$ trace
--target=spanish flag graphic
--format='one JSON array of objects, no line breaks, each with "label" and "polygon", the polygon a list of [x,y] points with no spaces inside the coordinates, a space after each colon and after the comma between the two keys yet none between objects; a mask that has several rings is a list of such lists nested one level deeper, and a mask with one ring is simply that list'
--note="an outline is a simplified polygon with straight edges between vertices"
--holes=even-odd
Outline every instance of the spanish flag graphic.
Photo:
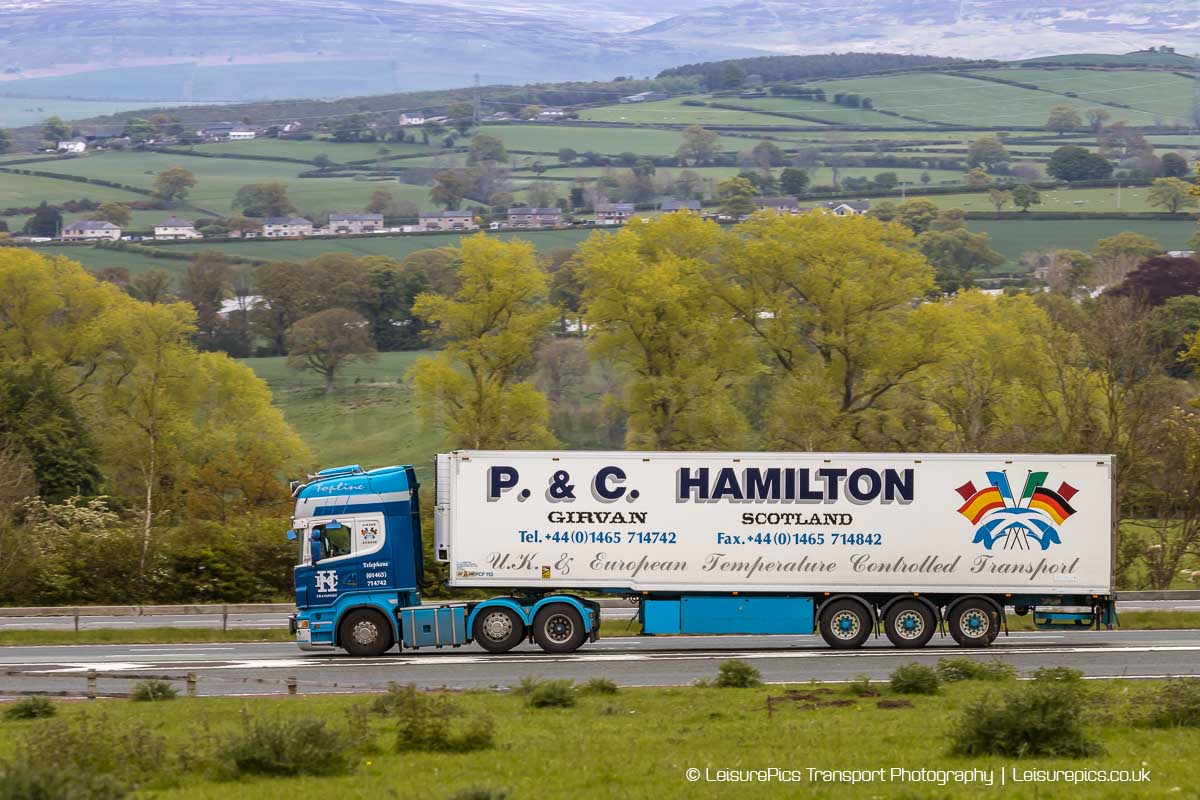
[{"label": "spanish flag graphic", "polygon": [[974,526],[984,515],[993,510],[1006,507],[1006,504],[999,488],[993,485],[977,491],[972,482],[969,481],[955,490],[965,499],[964,503],[957,511],[968,519]]}]

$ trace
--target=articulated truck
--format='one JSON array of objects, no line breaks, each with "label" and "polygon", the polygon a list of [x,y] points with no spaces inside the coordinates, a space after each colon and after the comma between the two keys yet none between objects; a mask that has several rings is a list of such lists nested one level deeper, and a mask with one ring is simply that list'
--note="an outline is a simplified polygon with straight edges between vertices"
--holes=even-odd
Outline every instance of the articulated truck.
[{"label": "articulated truck", "polygon": [[964,647],[987,647],[1007,625],[1007,614],[1032,614],[1036,627],[1111,627],[1116,619],[1112,585],[1112,459],[1105,455],[456,451],[436,456],[432,555],[446,565],[452,590],[492,590],[496,597],[423,605],[420,590],[426,586],[417,476],[413,466],[328,468],[293,486],[296,513],[289,536],[299,543],[292,630],[304,650],[339,648],[364,657],[393,649],[475,645],[502,654],[528,639],[549,653],[569,653],[600,636],[600,596],[624,597],[636,604],[642,634],[819,634],[831,648],[852,649],[881,633],[897,648],[922,648],[939,631]]}]

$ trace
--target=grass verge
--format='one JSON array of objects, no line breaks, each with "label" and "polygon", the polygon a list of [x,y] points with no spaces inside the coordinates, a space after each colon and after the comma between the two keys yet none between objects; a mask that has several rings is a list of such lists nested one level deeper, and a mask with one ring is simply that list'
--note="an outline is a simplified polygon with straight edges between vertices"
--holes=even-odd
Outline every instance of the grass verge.
[{"label": "grass verge", "polygon": [[[109,701],[61,704],[55,720],[0,722],[0,760],[30,754],[66,763],[77,756],[91,765],[101,733],[119,744],[130,731],[154,744],[139,785],[161,800],[324,797],[549,798],[776,797],[797,792],[808,798],[923,797],[1021,800],[1052,797],[1093,798],[1189,797],[1196,780],[1194,755],[1200,747],[1200,728],[1139,729],[1129,713],[1164,684],[1114,681],[1094,684],[1083,727],[1104,748],[1105,756],[1025,758],[951,755],[953,734],[964,711],[990,692],[1021,693],[1029,686],[966,681],[943,687],[937,695],[894,696],[880,684],[878,694],[859,696],[842,687],[800,682],[791,687],[621,689],[615,694],[580,694],[572,707],[533,707],[516,694],[481,691],[453,694],[455,720],[491,719],[500,734],[485,752],[432,752],[397,747],[397,716],[368,713],[372,698],[350,696],[246,699],[202,698],[155,704]],[[267,726],[298,728],[323,723],[321,751],[337,752],[338,761],[307,760],[313,771],[228,780],[222,746],[241,731]],[[917,783],[890,778],[890,768],[955,770],[982,769],[1149,770],[1150,780],[1140,784],[1076,783],[1048,780],[993,785]],[[734,786],[713,780],[718,769],[761,770],[773,767],[798,771],[798,781],[743,781]],[[888,780],[854,784],[813,777],[809,768],[820,770],[885,770]],[[279,747],[268,742],[258,750],[273,756]],[[699,780],[688,781],[687,769],[699,770]],[[87,731],[92,738],[70,735]]]},{"label": "grass verge", "polygon": [[286,628],[255,629],[237,628],[225,630],[213,628],[137,627],[109,629],[105,628],[76,631],[44,630],[0,630],[0,646],[32,646],[98,644],[170,644],[228,642],[280,642],[294,640]]}]

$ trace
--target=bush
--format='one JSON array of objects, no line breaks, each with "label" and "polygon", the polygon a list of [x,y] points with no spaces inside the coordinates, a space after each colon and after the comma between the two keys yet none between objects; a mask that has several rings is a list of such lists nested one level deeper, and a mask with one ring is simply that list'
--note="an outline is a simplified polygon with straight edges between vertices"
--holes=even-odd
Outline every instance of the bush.
[{"label": "bush", "polygon": [[609,695],[618,693],[618,685],[613,681],[606,678],[594,678],[589,680],[579,687],[579,691],[586,694],[600,694]]},{"label": "bush", "polygon": [[9,720],[25,720],[52,717],[57,713],[57,707],[44,696],[31,696],[17,702],[5,709],[4,717]]},{"label": "bush", "polygon": [[902,694],[933,694],[937,693],[940,683],[937,671],[926,665],[915,663],[899,666],[890,676],[890,686],[893,691]]},{"label": "bush", "polygon": [[719,672],[715,685],[722,688],[747,688],[762,685],[761,673],[747,662],[737,659],[731,659],[720,663]]},{"label": "bush", "polygon": [[268,775],[335,774],[348,771],[351,765],[350,745],[352,738],[328,729],[324,720],[313,716],[289,718],[252,720],[245,715],[241,730],[224,741],[218,749],[218,760],[238,774]]},{"label": "bush", "polygon": [[870,679],[865,675],[858,675],[855,680],[850,682],[847,686],[847,689],[850,694],[861,697],[875,696],[879,694],[872,686]]},{"label": "bush", "polygon": [[493,747],[494,723],[490,716],[480,715],[469,718],[447,697],[420,692],[411,684],[403,688],[392,687],[389,691],[389,709],[398,719],[395,749],[400,752],[418,751],[437,752],[470,752]]},{"label": "bush", "polygon": [[172,759],[167,750],[165,740],[134,721],[120,727],[104,715],[84,713],[64,719],[54,719],[37,722],[16,747],[16,761],[33,769],[53,769],[65,772],[110,777],[122,786],[137,786],[176,768],[178,759]]},{"label": "bush", "polygon": [[147,679],[136,684],[131,692],[130,699],[135,702],[152,702],[176,699],[178,692],[169,681],[158,679]]},{"label": "bush", "polygon": [[1084,721],[1089,692],[1077,671],[1063,668],[1036,670],[1034,679],[1008,694],[998,697],[991,691],[965,707],[952,732],[952,754],[965,756],[996,755],[1008,757],[1084,757],[1104,752],[1099,744],[1085,734]]},{"label": "bush", "polygon": [[0,769],[0,800],[119,800],[129,795],[131,789],[113,776],[104,774],[92,774],[53,766],[41,765],[36,766],[24,761],[17,761],[5,764]]},{"label": "bush", "polygon": [[577,699],[573,681],[567,679],[543,680],[526,695],[526,704],[533,708],[570,707],[576,705]]},{"label": "bush", "polygon": [[938,660],[936,670],[938,678],[945,683],[950,683],[970,680],[993,681],[1010,679],[1016,677],[1016,668],[995,658],[988,662],[981,662],[966,658],[942,658]]},{"label": "bush", "polygon": [[1146,705],[1137,721],[1141,725],[1158,728],[1181,727],[1200,727],[1200,679],[1192,678],[1171,680],[1157,688],[1147,698]]},{"label": "bush", "polygon": [[511,691],[518,696],[528,696],[536,688],[543,683],[543,679],[536,676],[525,676],[520,679],[519,684],[510,687]]}]

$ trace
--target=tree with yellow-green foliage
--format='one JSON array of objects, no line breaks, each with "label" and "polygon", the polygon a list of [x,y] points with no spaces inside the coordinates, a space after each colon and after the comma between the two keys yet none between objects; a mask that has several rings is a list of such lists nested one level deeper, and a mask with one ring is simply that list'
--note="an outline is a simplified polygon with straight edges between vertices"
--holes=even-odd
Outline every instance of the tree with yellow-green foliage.
[{"label": "tree with yellow-green foliage", "polygon": [[62,258],[47,258],[26,249],[0,249],[0,366],[24,367],[37,364],[48,370],[87,421],[99,448],[104,490],[137,510],[139,518],[139,574],[145,576],[146,559],[159,518],[189,511],[217,515],[287,498],[279,476],[284,469],[309,464],[308,450],[271,404],[268,390],[248,368],[219,353],[200,354],[191,343],[195,313],[186,303],[144,303],[87,274],[78,263]]},{"label": "tree with yellow-green foliage", "polygon": [[533,246],[523,241],[506,242],[481,234],[464,239],[460,247],[459,286],[452,296],[422,293],[413,305],[412,314],[430,326],[432,339],[444,347],[437,356],[420,358],[409,371],[426,417],[447,429],[452,445],[479,449],[551,447],[556,441],[547,426],[549,411],[546,398],[530,381],[539,344],[548,334],[559,313],[547,303],[547,279],[538,266]]},{"label": "tree with yellow-green foliage", "polygon": [[748,333],[710,289],[713,265],[733,243],[733,237],[715,224],[693,215],[671,214],[651,222],[625,228],[615,235],[595,234],[579,247],[576,270],[582,279],[584,318],[588,325],[589,349],[595,358],[611,362],[625,381],[622,393],[613,399],[628,416],[626,444],[631,448],[671,450],[742,447],[749,427],[737,401],[750,379],[761,371]]},{"label": "tree with yellow-green foliage", "polygon": [[941,332],[917,302],[934,288],[934,271],[915,247],[913,233],[903,226],[862,216],[844,217],[816,213],[800,216],[759,214],[736,228],[736,243],[711,288],[767,354],[777,378],[773,400],[765,419],[769,444],[808,449],[848,445],[861,418],[876,413],[888,396],[915,379],[926,367],[938,360],[945,347]]},{"label": "tree with yellow-green foliage", "polygon": [[1197,187],[1178,177],[1156,178],[1147,192],[1147,201],[1149,205],[1163,208],[1169,213],[1175,214],[1184,208],[1193,208],[1200,204],[1200,198],[1195,193]]},{"label": "tree with yellow-green foliage", "polygon": [[931,308],[951,340],[936,368],[926,372],[918,389],[920,396],[932,404],[949,428],[945,441],[936,444],[954,452],[997,452],[1013,448],[1013,430],[1027,424],[1042,376],[1049,364],[1043,351],[1051,342],[1034,334],[1052,326],[1047,315],[1028,295],[993,297],[978,291],[965,291]]}]

